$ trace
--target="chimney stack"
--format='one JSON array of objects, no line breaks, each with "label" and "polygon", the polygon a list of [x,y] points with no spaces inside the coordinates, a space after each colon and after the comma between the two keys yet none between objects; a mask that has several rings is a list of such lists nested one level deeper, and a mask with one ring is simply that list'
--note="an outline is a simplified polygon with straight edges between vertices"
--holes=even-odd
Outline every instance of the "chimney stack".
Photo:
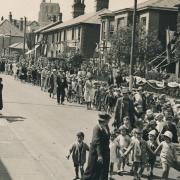
[{"label": "chimney stack", "polygon": [[23,31],[24,27],[23,26],[24,22],[23,24],[23,18],[20,18],[20,31]]},{"label": "chimney stack", "polygon": [[58,22],[62,22],[62,13],[59,13],[58,16]]},{"label": "chimney stack", "polygon": [[84,1],[85,0],[74,0],[74,3],[72,7],[73,8],[73,12],[72,15],[73,13],[73,18],[75,18],[79,16],[84,15],[85,11],[85,6],[86,8]]},{"label": "chimney stack", "polygon": [[12,12],[9,12],[9,20],[12,24],[13,19],[12,18]]},{"label": "chimney stack", "polygon": [[95,0],[96,6],[95,5],[96,9],[96,13],[97,12],[101,10],[106,8],[107,10],[109,7],[109,0]]}]

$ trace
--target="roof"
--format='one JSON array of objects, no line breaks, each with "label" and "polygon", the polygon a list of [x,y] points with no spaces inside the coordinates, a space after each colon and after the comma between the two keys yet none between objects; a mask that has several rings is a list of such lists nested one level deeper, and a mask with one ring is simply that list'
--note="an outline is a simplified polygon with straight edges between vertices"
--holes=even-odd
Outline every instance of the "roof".
[{"label": "roof", "polygon": [[137,7],[139,8],[137,9],[147,8],[145,7],[160,8],[170,8],[175,9],[175,6],[178,4],[180,4],[180,0],[148,0],[142,3],[139,3]]},{"label": "roof", "polygon": [[38,29],[35,31],[33,32],[38,33],[42,31],[50,28],[63,22],[54,22],[52,23],[51,23]]},{"label": "roof", "polygon": [[[24,48],[24,44],[21,42],[17,43],[15,43],[9,46],[9,48],[16,49],[23,49]],[[25,45],[25,49],[28,49],[27,44]]]},{"label": "roof", "polygon": [[64,29],[62,28],[72,26],[74,25],[83,23],[90,24],[101,24],[100,15],[106,13],[111,13],[111,11],[107,9],[102,9],[102,10],[97,12],[91,13],[86,14],[79,16],[78,17],[65,22],[51,28],[44,31],[42,32],[48,32],[59,29]]},{"label": "roof", "polygon": [[7,35],[22,37],[24,36],[23,32],[22,32],[15,26],[6,19],[0,22],[0,34]]}]

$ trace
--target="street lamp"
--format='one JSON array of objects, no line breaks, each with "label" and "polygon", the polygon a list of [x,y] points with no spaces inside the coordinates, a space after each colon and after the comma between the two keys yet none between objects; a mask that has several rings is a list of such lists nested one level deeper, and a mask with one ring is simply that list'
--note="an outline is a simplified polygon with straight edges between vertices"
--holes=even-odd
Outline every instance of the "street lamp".
[{"label": "street lamp", "polygon": [[136,20],[137,4],[137,0],[134,0],[134,6],[133,19],[133,23],[132,36],[131,47],[130,62],[130,66],[129,77],[130,75],[129,89],[131,92],[133,85],[133,63],[134,57],[135,41],[136,25]]}]

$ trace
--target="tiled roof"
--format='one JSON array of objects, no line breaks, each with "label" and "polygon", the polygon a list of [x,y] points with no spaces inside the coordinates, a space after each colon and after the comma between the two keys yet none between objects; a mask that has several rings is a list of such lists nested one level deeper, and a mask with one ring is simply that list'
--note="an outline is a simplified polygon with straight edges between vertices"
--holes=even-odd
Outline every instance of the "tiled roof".
[{"label": "tiled roof", "polygon": [[35,31],[33,32],[38,33],[44,30],[48,29],[61,23],[62,22],[55,22],[51,23],[45,26],[41,27]]},{"label": "tiled roof", "polygon": [[90,13],[82,15],[78,17],[65,22],[51,28],[44,31],[45,32],[53,31],[54,30],[61,29],[65,27],[71,26],[77,24],[83,23],[92,24],[99,24],[101,23],[100,19],[100,15],[102,14],[112,12],[107,9],[103,9],[103,10],[93,13]]},{"label": "tiled roof", "polygon": [[17,27],[12,24],[6,19],[0,22],[0,34],[7,35],[23,37],[24,36],[23,32],[20,31]]},{"label": "tiled roof", "polygon": [[139,3],[138,5],[138,9],[139,9],[147,7],[162,8],[176,8],[174,7],[178,4],[180,4],[180,0],[149,0],[142,3]]}]

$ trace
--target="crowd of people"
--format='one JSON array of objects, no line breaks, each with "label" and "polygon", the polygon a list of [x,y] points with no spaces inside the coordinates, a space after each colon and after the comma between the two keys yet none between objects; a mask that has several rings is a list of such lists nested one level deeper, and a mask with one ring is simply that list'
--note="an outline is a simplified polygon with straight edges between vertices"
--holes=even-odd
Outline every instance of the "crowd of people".
[{"label": "crowd of people", "polygon": [[[98,120],[98,126],[94,129],[91,147],[83,143],[84,137],[83,131],[77,134],[77,141],[70,150],[67,159],[72,153],[76,175],[75,179],[79,178],[78,172],[80,167],[82,179],[91,180],[97,180],[101,179],[106,180],[109,173],[110,179],[113,179],[114,169],[114,165],[117,164],[117,173],[122,176],[127,164],[129,166],[131,161],[131,173],[133,173],[135,180],[140,180],[146,167],[148,168],[148,177],[153,179],[153,168],[157,165],[156,156],[160,150],[160,157],[163,170],[162,179],[167,179],[169,174],[170,166],[180,171],[180,165],[178,161],[177,152],[175,151],[176,147],[173,143],[179,143],[180,131],[180,100],[168,97],[164,94],[158,94],[146,91],[140,86],[135,85],[136,88],[130,92],[127,88],[128,82],[119,69],[114,77],[111,72],[106,81],[98,81],[93,79],[93,72],[83,68],[75,71],[72,69],[63,69],[50,64],[42,65],[42,61],[36,64],[32,64],[24,61],[16,63],[11,61],[4,60],[0,60],[0,72],[5,74],[12,75],[23,82],[31,83],[40,86],[42,91],[48,92],[50,98],[57,98],[57,104],[64,105],[65,99],[70,103],[86,104],[88,110],[94,109],[105,113],[100,113]],[[89,155],[88,166],[85,172],[83,167],[86,161],[85,157],[88,150],[90,151]],[[109,132],[108,123],[112,115],[112,125],[113,129],[111,133]],[[109,146],[109,137],[111,141]],[[96,171],[100,168],[102,171]],[[94,174],[95,169],[96,173]]]}]

